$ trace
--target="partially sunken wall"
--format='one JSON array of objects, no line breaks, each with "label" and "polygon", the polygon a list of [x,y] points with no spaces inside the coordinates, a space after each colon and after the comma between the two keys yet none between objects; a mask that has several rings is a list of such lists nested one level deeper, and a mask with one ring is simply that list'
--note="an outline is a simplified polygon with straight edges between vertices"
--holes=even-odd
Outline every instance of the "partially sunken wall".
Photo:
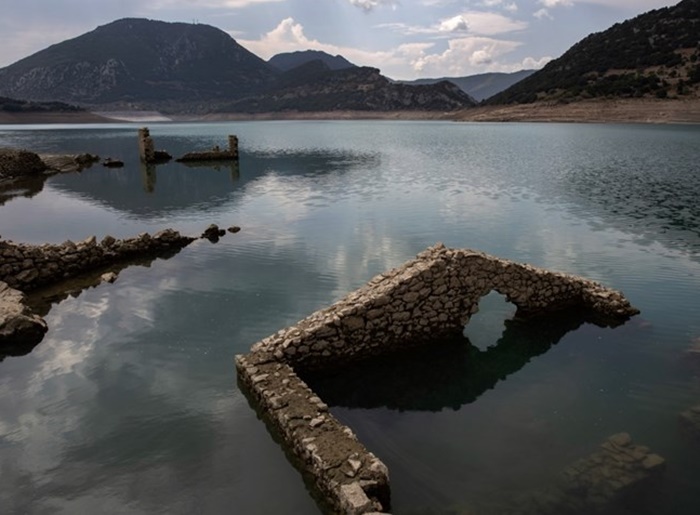
[{"label": "partially sunken wall", "polygon": [[617,324],[638,313],[621,293],[584,278],[549,271],[501,259],[471,250],[449,249],[440,244],[428,249],[406,264],[374,278],[364,286],[334,304],[255,344],[247,356],[237,356],[236,361],[240,382],[258,405],[268,423],[274,427],[298,461],[297,465],[312,476],[315,484],[333,510],[353,514],[389,511],[390,494],[388,472],[385,466],[356,440],[351,430],[341,424],[327,412],[327,407],[294,372],[336,365],[377,354],[395,351],[410,345],[435,341],[441,336],[460,332],[478,308],[479,300],[494,289],[518,307],[518,315],[523,316],[576,308],[590,315],[590,320],[603,326]]},{"label": "partially sunken wall", "polygon": [[152,235],[144,233],[135,238],[120,240],[107,236],[100,242],[93,236],[81,242],[75,243],[70,240],[58,245],[51,244],[37,245],[21,244],[0,240],[0,282],[4,282],[12,288],[26,292],[76,276],[91,270],[110,265],[120,261],[151,255],[158,255],[172,251],[176,252],[193,242],[194,238],[183,236],[176,231],[168,229]]},{"label": "partially sunken wall", "polygon": [[17,244],[10,241],[0,241],[0,349],[8,345],[33,346],[40,342],[47,330],[47,323],[27,305],[27,298],[24,293],[61,283],[93,271],[123,264],[135,259],[143,259],[173,255],[192,242],[194,238],[183,236],[170,229],[152,235],[144,233],[135,238],[119,240],[107,235],[99,244],[94,236],[78,243],[67,241],[59,245],[38,245]]}]

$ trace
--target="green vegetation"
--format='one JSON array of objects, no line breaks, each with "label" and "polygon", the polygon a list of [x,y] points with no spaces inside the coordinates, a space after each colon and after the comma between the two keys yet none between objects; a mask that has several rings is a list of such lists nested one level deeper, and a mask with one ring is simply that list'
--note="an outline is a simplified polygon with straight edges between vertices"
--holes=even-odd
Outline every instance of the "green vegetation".
[{"label": "green vegetation", "polygon": [[80,107],[60,102],[35,102],[20,100],[4,97],[0,97],[0,111],[4,112],[21,113],[50,112],[81,112],[85,110]]},{"label": "green vegetation", "polygon": [[617,24],[604,32],[591,34],[572,47],[561,57],[551,62],[541,70],[501,93],[487,100],[488,104],[530,103],[539,100],[573,100],[601,97],[628,98],[651,97],[662,98],[693,95],[697,97],[700,71],[697,64],[700,57],[700,0],[684,0],[675,6],[651,11],[626,22]]}]

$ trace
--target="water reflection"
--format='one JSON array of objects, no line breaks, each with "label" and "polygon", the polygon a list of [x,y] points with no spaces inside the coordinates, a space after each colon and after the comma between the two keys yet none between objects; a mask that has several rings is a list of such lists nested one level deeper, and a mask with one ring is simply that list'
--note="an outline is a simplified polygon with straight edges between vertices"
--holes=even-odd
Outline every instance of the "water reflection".
[{"label": "water reflection", "polygon": [[4,185],[0,184],[0,207],[14,198],[18,197],[31,198],[42,192],[46,178],[46,176],[37,176],[15,181],[9,184]]},{"label": "water reflection", "polygon": [[479,396],[522,368],[534,357],[546,352],[569,332],[578,329],[586,319],[576,312],[563,312],[549,317],[536,317],[525,320],[517,319],[504,321],[504,331],[496,344],[482,351],[472,345],[468,339],[461,335],[425,346],[366,361],[336,370],[305,375],[304,379],[319,396],[331,406],[366,409],[383,407],[401,411],[439,411],[446,408],[457,410],[463,405],[474,402]]},{"label": "water reflection", "polygon": [[320,151],[309,153],[301,152],[274,152],[242,153],[239,163],[222,162],[206,163],[184,163],[172,162],[157,166],[142,164],[132,155],[125,162],[125,167],[117,171],[107,170],[77,178],[65,176],[53,178],[51,186],[62,193],[85,199],[141,219],[168,217],[185,213],[219,209],[230,201],[231,197],[239,190],[243,192],[271,173],[278,177],[295,178],[316,188],[315,179],[328,174],[343,174],[354,169],[368,170],[379,166],[379,158],[373,154],[351,153],[339,151]]}]

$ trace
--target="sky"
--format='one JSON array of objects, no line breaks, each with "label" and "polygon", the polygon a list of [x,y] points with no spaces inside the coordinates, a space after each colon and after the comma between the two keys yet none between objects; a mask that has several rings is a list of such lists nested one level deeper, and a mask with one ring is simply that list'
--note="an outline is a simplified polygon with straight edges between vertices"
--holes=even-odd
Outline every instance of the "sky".
[{"label": "sky", "polygon": [[311,49],[342,55],[355,64],[379,68],[385,76],[403,80],[427,77],[462,76],[488,72],[510,72],[526,68],[540,68],[584,37],[649,10],[676,4],[677,0],[298,0],[3,0],[0,21],[0,68],[51,45],[80,35],[117,19],[128,17],[209,24],[224,30],[246,48],[266,60],[277,53]]}]

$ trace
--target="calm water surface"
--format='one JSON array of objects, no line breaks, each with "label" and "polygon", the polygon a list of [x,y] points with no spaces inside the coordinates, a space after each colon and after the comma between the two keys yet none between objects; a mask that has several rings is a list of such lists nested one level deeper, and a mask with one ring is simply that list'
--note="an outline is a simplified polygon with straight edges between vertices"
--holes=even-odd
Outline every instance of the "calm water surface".
[{"label": "calm water surface", "polygon": [[[197,242],[173,258],[122,271],[116,284],[98,286],[55,306],[47,317],[51,331],[29,355],[4,358],[0,364],[0,504],[4,513],[194,513],[319,514],[302,480],[237,388],[232,358],[256,341],[338,299],[379,272],[398,265],[437,241],[589,277],[622,290],[643,313],[622,327],[608,329],[553,321],[554,338],[539,333],[541,326],[520,333],[505,326],[513,308],[496,295],[484,299],[481,311],[464,330],[472,346],[440,347],[434,352],[365,369],[364,376],[341,374],[323,387],[337,417],[352,426],[366,445],[390,466],[395,514],[507,513],[506,503],[548,485],[562,468],[594,451],[607,436],[624,431],[668,460],[665,478],[643,505],[615,513],[692,514],[700,513],[700,445],[679,432],[678,413],[700,402],[700,364],[686,353],[700,338],[700,127],[542,124],[458,124],[435,122],[266,122],[150,125],[157,146],[174,154],[224,143],[227,133],[240,135],[241,167],[189,168],[173,162],[147,171],[136,160],[136,125],[0,127],[0,146],[19,146],[42,152],[92,152],[125,160],[123,170],[94,168],[25,187],[16,198],[0,194],[0,233],[4,239],[33,243],[81,240],[90,235],[124,237],[169,227],[195,235],[211,222],[243,227],[217,244]],[[528,342],[527,350],[508,360],[519,341]]]}]

